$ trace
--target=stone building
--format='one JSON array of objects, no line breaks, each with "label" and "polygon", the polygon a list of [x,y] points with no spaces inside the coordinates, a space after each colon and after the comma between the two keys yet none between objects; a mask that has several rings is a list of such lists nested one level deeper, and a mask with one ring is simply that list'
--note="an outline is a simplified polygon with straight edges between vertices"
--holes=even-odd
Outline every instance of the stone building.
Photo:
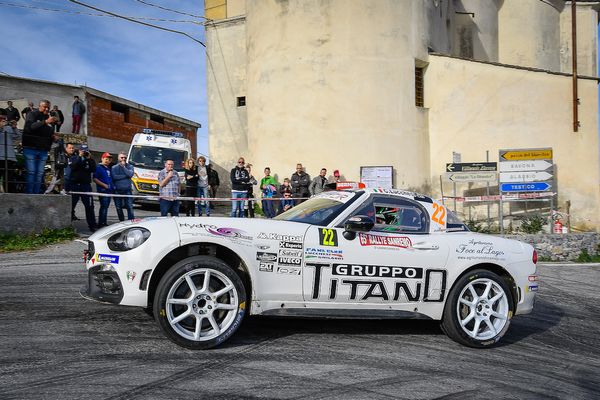
[{"label": "stone building", "polygon": [[213,162],[230,169],[241,154],[254,164],[258,175],[267,164],[282,179],[292,173],[296,162],[302,162],[313,177],[323,167],[341,170],[346,179],[359,180],[360,166],[394,166],[393,186],[414,189],[440,197],[442,189],[446,195],[452,186],[440,182],[447,162],[452,162],[453,151],[462,154],[462,162],[487,161],[498,161],[499,149],[553,147],[559,207],[570,201],[572,226],[600,228],[600,169],[598,121],[597,33],[599,1],[577,1],[578,129],[574,127],[573,102],[571,2],[559,0],[206,0],[207,70],[210,156]]},{"label": "stone building", "polygon": [[[144,128],[181,132],[191,141],[195,155],[197,142],[197,130],[201,124],[144,105],[85,86],[72,85],[54,82],[2,75],[0,79],[0,107],[4,107],[6,101],[11,101],[19,111],[26,107],[28,102],[32,101],[36,107],[41,99],[45,99],[58,106],[65,116],[65,121],[61,131],[67,139],[79,143],[87,143],[96,157],[106,151],[114,153],[121,151],[127,152],[133,136]],[[84,102],[87,110],[82,121],[80,135],[71,135],[72,127],[71,111],[73,100],[76,95]],[[21,119],[18,126],[22,129],[25,120]]]}]

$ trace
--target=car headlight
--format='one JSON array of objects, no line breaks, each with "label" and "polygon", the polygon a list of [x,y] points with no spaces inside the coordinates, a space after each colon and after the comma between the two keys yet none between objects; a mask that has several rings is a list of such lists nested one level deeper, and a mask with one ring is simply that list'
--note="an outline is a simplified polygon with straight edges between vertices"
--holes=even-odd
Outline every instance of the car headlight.
[{"label": "car headlight", "polygon": [[107,243],[109,248],[114,251],[125,251],[133,249],[139,246],[147,240],[150,236],[150,231],[144,228],[140,227],[134,227],[125,230],[114,235],[109,238]]}]

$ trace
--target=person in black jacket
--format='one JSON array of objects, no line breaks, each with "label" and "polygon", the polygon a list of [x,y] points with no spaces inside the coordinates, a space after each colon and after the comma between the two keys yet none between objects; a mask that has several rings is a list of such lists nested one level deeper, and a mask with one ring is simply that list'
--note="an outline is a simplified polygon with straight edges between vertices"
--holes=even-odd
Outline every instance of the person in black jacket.
[{"label": "person in black jacket", "polygon": [[[239,157],[237,166],[232,169],[230,173],[230,177],[232,185],[232,198],[238,199],[245,199],[247,195],[250,184],[250,176],[247,169],[244,167],[245,163],[245,158]],[[244,200],[232,201],[232,206],[231,217],[237,217],[244,218]]]},{"label": "person in black jacket", "polygon": [[[74,153],[67,159],[67,166],[65,169],[65,190],[69,192],[92,192],[92,188],[91,184],[92,176],[96,169],[96,164],[90,154],[87,145],[82,145],[77,155]],[[80,194],[71,194],[72,198],[72,219],[75,214],[75,208],[80,198],[85,208],[86,220],[89,228],[92,233],[97,229],[97,226],[94,211],[93,199],[90,195]]]},{"label": "person in black jacket", "polygon": [[[219,176],[216,170],[214,169],[212,164],[208,164],[208,168],[210,169],[208,178],[210,197],[214,199],[215,198],[217,197],[217,193],[220,182]],[[214,201],[210,201],[210,209],[214,209]]]},{"label": "person in black jacket", "polygon": [[305,172],[301,163],[297,163],[296,172],[292,174],[291,179],[292,192],[294,197],[299,198],[303,198],[305,199],[296,200],[296,204],[302,203],[306,198],[310,196],[309,187],[311,181],[309,175]]},{"label": "person in black jacket", "polygon": [[15,108],[13,106],[12,100],[7,102],[8,107],[5,109],[7,118],[7,121],[19,121],[20,119],[19,111]]},{"label": "person in black jacket", "polygon": [[64,115],[57,105],[54,105],[50,113],[51,116],[58,118],[58,120],[55,125],[56,132],[60,132],[61,126],[63,125],[64,121],[65,120]]},{"label": "person in black jacket", "polygon": [[[185,189],[184,196],[189,197],[197,197],[198,182],[199,178],[198,172],[198,168],[195,164],[195,160],[192,158],[188,158],[185,163],[184,175],[185,179]],[[186,212],[186,216],[195,216],[195,202],[192,200],[185,200],[184,205]]]},{"label": "person in black jacket", "polygon": [[50,102],[47,100],[42,100],[39,104],[39,109],[31,111],[27,115],[23,132],[22,142],[27,172],[26,193],[32,194],[39,194],[44,174],[44,168],[52,143],[55,138],[54,133],[54,125],[59,119],[55,117],[49,116]]}]

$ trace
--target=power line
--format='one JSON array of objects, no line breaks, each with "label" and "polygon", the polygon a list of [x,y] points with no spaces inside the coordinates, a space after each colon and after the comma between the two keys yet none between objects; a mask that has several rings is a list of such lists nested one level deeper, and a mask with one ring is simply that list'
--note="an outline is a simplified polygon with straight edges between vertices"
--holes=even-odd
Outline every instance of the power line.
[{"label": "power line", "polygon": [[158,8],[167,11],[173,12],[178,14],[185,15],[197,18],[203,18],[201,19],[211,20],[203,16],[194,15],[189,13],[183,12],[168,8],[158,5],[142,0],[135,0],[138,2],[149,6]]},{"label": "power line", "polygon": [[[116,18],[115,16],[104,13],[87,13],[62,9],[54,9],[36,6],[27,5],[10,3],[0,2],[0,5],[22,8],[38,10],[57,12],[61,12],[69,14],[74,14],[90,16],[95,16]],[[145,17],[140,17],[128,16],[128,18],[138,20],[142,20],[162,22],[185,23],[190,23],[198,25],[203,25],[203,23],[197,21],[187,20],[181,20],[165,19]]]},{"label": "power line", "polygon": [[203,42],[184,32],[162,27],[158,25],[151,24],[136,20],[132,18],[124,16],[89,5],[76,0],[67,0],[72,3],[95,10],[96,11],[108,14],[113,16],[119,18],[132,22],[154,28],[166,31],[183,35],[198,43],[204,47],[207,47]]}]

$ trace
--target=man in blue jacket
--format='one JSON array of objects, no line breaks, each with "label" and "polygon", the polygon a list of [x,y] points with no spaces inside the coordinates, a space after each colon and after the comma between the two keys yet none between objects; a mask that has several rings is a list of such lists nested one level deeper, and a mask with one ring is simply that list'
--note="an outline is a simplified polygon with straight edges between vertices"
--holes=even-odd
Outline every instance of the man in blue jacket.
[{"label": "man in blue jacket", "polygon": [[[98,193],[103,193],[110,194],[114,193],[114,185],[112,180],[110,164],[112,160],[111,154],[107,152],[102,154],[101,163],[97,165],[94,175],[94,181],[96,184]],[[107,216],[111,198],[110,196],[99,196],[100,209],[98,219],[98,227],[107,226]]]},{"label": "man in blue jacket", "polygon": [[[125,153],[121,152],[118,157],[118,163],[112,167],[112,179],[115,186],[115,190],[116,194],[125,195],[132,195],[132,179],[134,172],[134,168],[131,164],[127,163],[127,157]],[[115,197],[115,204],[119,220],[124,221],[123,207],[127,209],[128,219],[130,220],[134,219],[133,206],[133,197]]]}]

